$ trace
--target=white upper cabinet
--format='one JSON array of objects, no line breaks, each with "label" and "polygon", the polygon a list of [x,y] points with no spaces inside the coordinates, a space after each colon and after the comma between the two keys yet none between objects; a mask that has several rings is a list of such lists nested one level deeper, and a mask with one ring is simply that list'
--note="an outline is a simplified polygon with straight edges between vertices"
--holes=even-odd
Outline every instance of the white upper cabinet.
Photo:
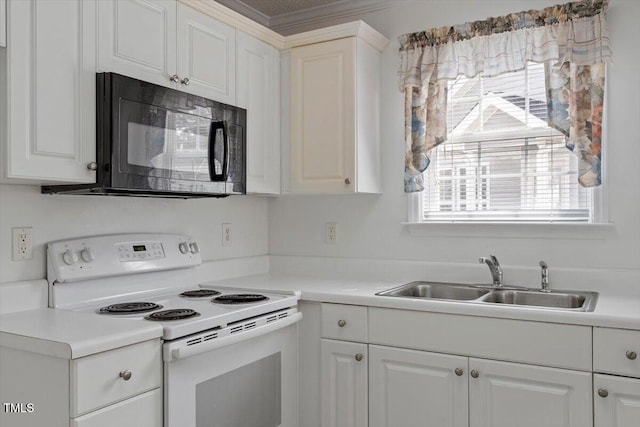
[{"label": "white upper cabinet", "polygon": [[176,74],[176,19],[177,13],[175,0],[99,0],[98,5],[98,71],[114,72],[163,86],[175,88],[175,83],[169,79]]},{"label": "white upper cabinet", "polygon": [[66,0],[54,1],[38,0],[34,1],[12,1],[7,4],[9,46],[0,55],[0,104],[2,137],[7,139],[4,145],[3,178],[10,182],[24,181],[86,183],[95,181],[95,172],[88,169],[87,165],[95,160],[95,32],[96,0]]},{"label": "white upper cabinet", "polygon": [[235,29],[179,3],[174,0],[99,0],[98,71],[114,72],[230,104],[235,104]]},{"label": "white upper cabinet", "polygon": [[261,194],[280,194],[280,55],[277,49],[242,32],[237,32],[236,36],[237,58],[237,105],[247,110],[247,127],[246,131],[247,151],[247,192]]},{"label": "white upper cabinet", "polygon": [[0,0],[0,46],[5,48],[6,44],[6,0]]},{"label": "white upper cabinet", "polygon": [[[290,74],[291,87],[290,96],[290,175],[289,190],[294,193],[377,193],[381,192],[379,132],[380,51],[387,44],[385,39],[363,23],[355,23],[373,36],[380,46],[374,47],[358,35],[298,46],[291,49]],[[298,40],[304,40],[304,35],[298,35]]]},{"label": "white upper cabinet", "polygon": [[184,5],[178,3],[177,46],[177,74],[179,78],[178,89],[229,104],[235,104],[236,84],[235,64],[236,60],[235,35],[235,29],[219,22]]}]

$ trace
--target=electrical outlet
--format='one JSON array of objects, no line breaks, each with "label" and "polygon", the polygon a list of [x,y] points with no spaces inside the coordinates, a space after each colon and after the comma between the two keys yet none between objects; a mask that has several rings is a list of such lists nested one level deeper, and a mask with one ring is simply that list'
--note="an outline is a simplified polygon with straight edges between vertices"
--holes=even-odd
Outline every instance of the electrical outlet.
[{"label": "electrical outlet", "polygon": [[12,260],[16,261],[32,259],[33,255],[32,252],[32,241],[31,237],[32,231],[32,227],[17,227],[12,229]]},{"label": "electrical outlet", "polygon": [[326,223],[326,228],[325,239],[326,243],[331,244],[335,244],[337,241],[337,223]]},{"label": "electrical outlet", "polygon": [[222,246],[231,246],[232,244],[232,224],[230,223],[223,223],[222,226]]}]

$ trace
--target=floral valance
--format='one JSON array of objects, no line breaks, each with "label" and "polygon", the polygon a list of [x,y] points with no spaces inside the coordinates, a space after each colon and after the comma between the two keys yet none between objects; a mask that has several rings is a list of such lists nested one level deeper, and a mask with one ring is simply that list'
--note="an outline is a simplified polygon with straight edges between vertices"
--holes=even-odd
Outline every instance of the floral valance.
[{"label": "floral valance", "polygon": [[609,0],[586,0],[537,10],[531,10],[464,24],[432,29],[400,36],[400,51],[399,84],[401,92],[407,87],[426,87],[431,79],[431,74],[436,71],[435,79],[455,79],[459,74],[471,78],[482,72],[486,78],[507,72],[522,70],[527,61],[540,62],[554,61],[559,65],[566,62],[581,65],[610,62],[612,57],[605,15]]},{"label": "floral valance", "polygon": [[422,172],[430,165],[429,150],[446,141],[447,81],[462,76],[472,78],[481,73],[486,77],[522,70],[528,62],[546,63],[548,124],[567,135],[567,147],[579,157],[579,181],[585,188],[601,184],[601,154],[605,64],[613,60],[605,15],[609,0],[585,0],[538,10],[531,10],[464,24],[432,29],[400,36],[399,90],[405,93],[405,192],[411,192],[423,190]]}]

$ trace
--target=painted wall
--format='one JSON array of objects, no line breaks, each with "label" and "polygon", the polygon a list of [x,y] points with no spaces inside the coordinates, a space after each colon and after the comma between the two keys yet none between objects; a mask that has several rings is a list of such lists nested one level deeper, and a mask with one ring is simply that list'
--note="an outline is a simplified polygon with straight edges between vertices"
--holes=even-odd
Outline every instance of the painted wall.
[{"label": "painted wall", "polygon": [[[509,227],[505,237],[496,237],[495,229],[478,226],[461,235],[449,236],[450,227],[432,227],[425,231],[428,236],[413,236],[401,223],[408,220],[408,203],[402,187],[404,154],[403,135],[403,96],[397,90],[398,36],[404,33],[481,19],[527,9],[540,9],[560,2],[556,0],[427,0],[423,1],[399,1],[393,8],[356,17],[365,21],[392,41],[382,55],[381,123],[383,194],[378,196],[364,195],[332,196],[288,196],[269,200],[269,254],[284,255],[415,260],[450,263],[476,263],[479,256],[495,253],[504,265],[536,267],[539,260],[546,260],[552,268],[605,268],[629,271],[631,277],[637,277],[640,269],[640,125],[640,26],[640,3],[636,0],[613,0],[608,15],[615,62],[608,70],[608,131],[606,143],[607,178],[606,205],[612,227],[596,232],[582,226],[576,230],[563,228],[562,234],[541,238],[536,229],[524,226]],[[338,222],[338,242],[333,246],[324,242],[325,222]]]},{"label": "painted wall", "polygon": [[[267,254],[267,199],[258,196],[232,197],[221,199],[202,199],[184,200],[152,199],[132,197],[73,196],[67,195],[41,195],[39,187],[22,185],[0,185],[0,282],[46,278],[45,243],[54,240],[92,235],[134,232],[156,232],[179,233],[190,235],[198,239],[203,261],[262,255]],[[26,261],[11,261],[11,227],[33,227],[33,259]],[[232,223],[232,246],[222,246],[222,223]]]}]

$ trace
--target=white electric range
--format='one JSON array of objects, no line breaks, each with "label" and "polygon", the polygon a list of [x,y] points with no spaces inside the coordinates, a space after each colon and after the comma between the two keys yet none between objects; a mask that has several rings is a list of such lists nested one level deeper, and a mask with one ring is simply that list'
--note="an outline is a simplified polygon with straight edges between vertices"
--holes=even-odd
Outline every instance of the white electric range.
[{"label": "white electric range", "polygon": [[49,285],[49,306],[56,309],[87,312],[138,322],[157,322],[163,329],[164,393],[164,427],[212,427],[234,425],[246,427],[286,427],[295,425],[297,417],[297,322],[302,318],[297,309],[298,294],[286,292],[199,286],[196,267],[202,263],[198,243],[188,236],[171,234],[120,234],[50,242],[47,249],[47,277]]}]

